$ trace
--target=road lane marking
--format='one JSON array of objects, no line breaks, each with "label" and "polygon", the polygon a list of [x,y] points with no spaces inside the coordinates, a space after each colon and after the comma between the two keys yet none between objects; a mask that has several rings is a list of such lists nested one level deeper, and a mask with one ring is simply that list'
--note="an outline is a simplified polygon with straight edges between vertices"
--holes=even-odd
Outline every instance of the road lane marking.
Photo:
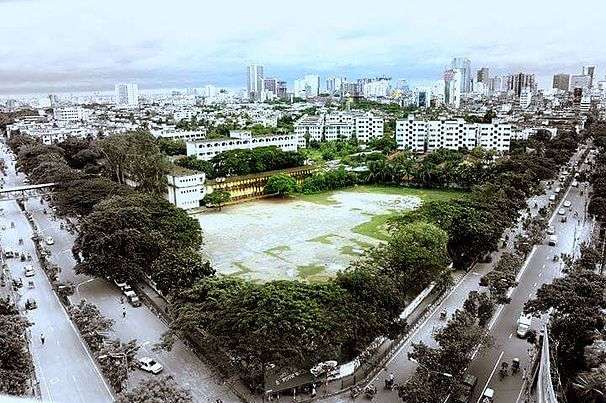
[{"label": "road lane marking", "polygon": [[529,299],[532,298],[532,292],[528,294],[528,297]]},{"label": "road lane marking", "polygon": [[537,282],[535,282],[534,284],[533,282],[533,287],[536,288],[537,286]]},{"label": "road lane marking", "polygon": [[510,333],[509,337],[507,338],[511,339],[513,335],[513,333]]},{"label": "road lane marking", "polygon": [[543,272],[539,272],[538,277],[541,277],[543,274]]},{"label": "road lane marking", "polygon": [[496,361],[492,371],[486,383],[483,388],[480,396],[477,401],[477,403],[481,403],[482,397],[488,386],[502,358],[504,354],[504,351],[501,351],[499,357]]}]

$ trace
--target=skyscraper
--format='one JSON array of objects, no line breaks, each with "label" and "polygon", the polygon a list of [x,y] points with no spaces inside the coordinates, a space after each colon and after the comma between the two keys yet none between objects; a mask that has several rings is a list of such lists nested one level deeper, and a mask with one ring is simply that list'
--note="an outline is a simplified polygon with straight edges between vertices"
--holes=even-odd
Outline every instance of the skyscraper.
[{"label": "skyscraper", "polygon": [[574,75],[570,76],[570,90],[573,91],[576,89],[582,89],[585,93],[591,86],[591,76],[589,75]]},{"label": "skyscraper", "polygon": [[115,85],[115,98],[114,100],[116,105],[131,106],[137,106],[139,102],[138,85],[133,83],[123,83]]},{"label": "skyscraper", "polygon": [[477,82],[483,83],[488,86],[489,84],[489,70],[487,67],[483,67],[477,71]]},{"label": "skyscraper", "polygon": [[460,69],[453,69],[445,71],[444,76],[444,100],[446,104],[451,106],[455,108],[459,108],[461,99],[462,87],[462,74]]},{"label": "skyscraper", "polygon": [[570,82],[570,75],[561,73],[559,74],[555,74],[553,77],[553,84],[552,88],[557,89],[563,90],[564,91],[568,91]]},{"label": "skyscraper", "polygon": [[307,75],[302,78],[294,81],[294,93],[295,97],[303,98],[307,98],[314,97],[319,95],[320,83],[320,77],[317,75]]},{"label": "skyscraper", "polygon": [[459,70],[461,74],[461,92],[466,93],[471,92],[472,87],[471,84],[471,75],[470,60],[467,58],[456,57],[452,59],[451,68],[454,69]]},{"label": "skyscraper", "polygon": [[263,81],[264,77],[263,72],[263,66],[254,64],[250,64],[247,69],[247,93],[250,100],[260,100],[263,89]]},{"label": "skyscraper", "polygon": [[536,92],[536,82],[534,74],[528,74],[520,72],[520,73],[513,74],[506,77],[505,88],[508,91],[512,91],[518,98],[521,94],[523,89],[528,89],[532,92]]},{"label": "skyscraper", "polygon": [[591,77],[589,86],[592,87],[594,78],[595,70],[596,67],[593,65],[586,65],[588,66],[583,66],[583,75],[587,75]]},{"label": "skyscraper", "polygon": [[327,93],[332,95],[341,91],[341,84],[347,81],[345,77],[330,77],[326,79],[326,89]]}]

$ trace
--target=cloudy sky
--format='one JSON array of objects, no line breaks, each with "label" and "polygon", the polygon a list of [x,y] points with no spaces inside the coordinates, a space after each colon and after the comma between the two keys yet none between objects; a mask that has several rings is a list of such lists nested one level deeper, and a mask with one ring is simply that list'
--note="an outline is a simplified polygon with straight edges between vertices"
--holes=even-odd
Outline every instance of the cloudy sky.
[{"label": "cloudy sky", "polygon": [[597,64],[600,79],[606,74],[606,0],[575,2],[560,0],[511,0],[496,2],[488,0],[309,0],[302,1],[272,0],[0,0],[0,94],[85,90],[108,90],[119,81],[135,81],[143,88],[197,87],[209,84],[231,87],[244,87],[246,65],[253,62],[265,65],[266,76],[277,76],[289,81],[308,72],[324,76],[338,74],[353,78],[386,74],[415,83],[439,79],[442,71],[454,55],[470,57],[474,69],[486,65],[498,74],[521,70],[536,73],[545,82],[553,72],[577,72],[583,63]]}]

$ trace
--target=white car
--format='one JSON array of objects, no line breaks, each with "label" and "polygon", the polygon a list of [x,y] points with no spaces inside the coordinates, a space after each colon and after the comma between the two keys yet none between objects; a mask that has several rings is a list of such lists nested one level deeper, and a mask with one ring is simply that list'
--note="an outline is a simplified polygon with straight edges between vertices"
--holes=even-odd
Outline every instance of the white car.
[{"label": "white car", "polygon": [[555,201],[556,199],[556,195],[550,195],[549,200],[550,201]]},{"label": "white car", "polygon": [[158,374],[163,371],[163,366],[159,363],[149,357],[141,357],[143,358],[139,358],[138,362],[139,364],[139,368],[143,370],[144,371],[154,374]]},{"label": "white car", "polygon": [[560,210],[559,208],[558,214],[561,215],[566,215],[566,210],[562,208]]},{"label": "white car", "polygon": [[556,194],[560,193],[561,189],[560,187],[556,187],[554,191]]},{"label": "white car", "polygon": [[565,200],[567,201],[564,201],[563,206],[566,208],[570,208],[571,206],[571,202],[569,200]]},{"label": "white car", "polygon": [[45,239],[45,243],[48,245],[53,245],[54,243],[54,239],[50,236]]},{"label": "white car", "polygon": [[35,274],[35,270],[34,272],[33,266],[26,266],[24,272],[25,277],[33,277]]},{"label": "white car", "polygon": [[547,234],[549,235],[553,235],[555,234],[555,230],[554,226],[549,226],[547,229]]},{"label": "white car", "polygon": [[578,181],[574,180],[576,181],[573,181],[571,185],[573,186],[571,187],[578,187],[579,184]]}]

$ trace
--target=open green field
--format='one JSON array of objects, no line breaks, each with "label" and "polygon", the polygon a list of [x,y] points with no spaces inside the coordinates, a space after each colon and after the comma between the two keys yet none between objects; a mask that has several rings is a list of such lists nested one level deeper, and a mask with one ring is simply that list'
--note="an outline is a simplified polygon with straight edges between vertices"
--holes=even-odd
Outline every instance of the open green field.
[{"label": "open green field", "polygon": [[334,276],[338,271],[346,268],[368,248],[387,238],[387,221],[399,212],[416,208],[423,202],[446,199],[461,196],[460,192],[405,188],[370,186],[358,186],[347,189],[311,195],[299,195],[284,199],[265,199],[226,207],[219,211],[209,211],[198,215],[204,238],[205,248],[217,272],[261,282],[282,279],[322,282]]}]

